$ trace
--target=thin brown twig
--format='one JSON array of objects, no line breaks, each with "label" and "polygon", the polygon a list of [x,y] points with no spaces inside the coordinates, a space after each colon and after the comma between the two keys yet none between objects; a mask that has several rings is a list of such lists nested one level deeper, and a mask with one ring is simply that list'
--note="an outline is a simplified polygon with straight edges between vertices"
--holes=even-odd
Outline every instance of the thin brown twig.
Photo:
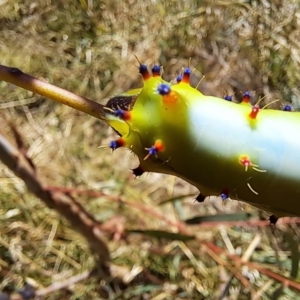
[{"label": "thin brown twig", "polygon": [[90,115],[91,115],[99,119],[103,119],[104,113],[103,109],[104,107],[103,105],[89,99],[82,97],[71,92],[36,78],[29,75],[23,72],[17,68],[13,68],[1,65],[0,66],[0,79],[7,82],[23,88],[32,92],[66,105]]},{"label": "thin brown twig", "polygon": [[247,289],[252,293],[254,292],[254,290],[251,286],[251,285],[247,280],[247,279],[243,277],[243,276],[237,267],[231,265],[230,261],[223,259],[217,255],[216,254],[215,252],[208,248],[207,247],[206,252],[207,254],[220,265],[222,265],[225,267],[233,274],[232,277],[235,276],[244,286]]},{"label": "thin brown twig", "polygon": [[61,187],[51,186],[46,187],[50,190],[54,191],[58,191],[68,193],[73,193],[77,195],[81,194],[82,195],[87,195],[91,197],[100,197],[98,196],[108,197],[110,200],[124,204],[143,212],[165,222],[167,224],[171,226],[175,227],[183,234],[191,236],[193,235],[182,222],[177,221],[173,221],[168,218],[163,214],[159,212],[148,206],[135,202],[122,199],[120,196],[112,196],[104,193],[100,191],[88,190],[80,190],[76,188]]},{"label": "thin brown twig", "polygon": [[[30,294],[36,299],[44,299],[46,296],[62,290],[67,289],[78,283],[88,279],[92,277],[96,277],[99,281],[102,279],[108,279],[106,272],[101,272],[102,269],[96,268],[94,270],[90,271],[87,270],[79,274],[70,277],[64,280],[55,282],[50,285],[46,287],[35,290],[33,287],[29,286],[30,290]],[[108,266],[110,270],[111,278],[119,279],[125,284],[125,278],[130,272],[129,268],[121,266],[121,267],[110,263],[106,266]],[[25,287],[18,292],[8,296],[10,300],[24,300],[26,298],[22,295],[22,291],[26,291],[26,284]],[[117,285],[118,281],[115,282]]]},{"label": "thin brown twig", "polygon": [[[87,279],[93,275],[96,274],[95,270],[91,271],[85,271],[79,274],[73,276],[64,280],[59,282],[55,282],[47,287],[36,290],[36,292],[30,285],[30,291],[26,291],[26,286],[25,288],[20,290],[18,294],[15,294],[9,295],[9,300],[22,300],[27,299],[21,294],[26,293],[30,293],[33,297],[37,299],[41,299],[45,297],[50,294],[54,293],[61,290],[70,288],[70,287],[79,282],[83,281]],[[32,299],[32,297],[29,298]]]},{"label": "thin brown twig", "polygon": [[[151,215],[156,218],[162,220],[167,224],[176,227],[179,232],[186,235],[191,236],[190,231],[184,223],[176,221],[171,220],[164,215],[156,211],[150,207],[135,202],[124,200],[119,197],[106,195],[102,192],[87,190],[79,190],[75,188],[59,187],[53,187],[53,186],[47,188],[50,190],[56,191],[55,190],[67,193],[82,194],[96,197],[103,196],[109,197],[111,200],[115,201],[120,202],[129,206],[137,209]],[[246,288],[253,292],[251,285],[247,281],[238,271],[236,267],[231,266],[229,262],[223,263],[241,282]],[[219,263],[220,263],[219,257],[218,259],[213,255],[209,249],[207,249],[208,254]]]},{"label": "thin brown twig", "polygon": [[[249,260],[256,247],[257,247],[261,239],[261,235],[257,234],[252,241],[244,253],[241,258],[242,259],[240,260],[244,262]],[[232,282],[233,279],[236,275],[233,271],[232,274],[225,285],[224,284],[224,288],[222,294],[219,299],[222,299],[227,296],[228,290],[229,292],[229,287],[231,286]],[[250,290],[253,295],[254,293],[254,291],[251,286],[249,282],[247,280],[248,285],[249,285],[248,289]],[[240,276],[239,278],[237,277],[242,283],[242,281],[240,278],[246,279],[239,274]]]},{"label": "thin brown twig", "polygon": [[101,224],[96,221],[84,208],[71,197],[63,193],[56,192],[52,192],[44,188],[37,177],[36,172],[21,153],[11,144],[8,141],[1,133],[0,136],[0,158],[4,164],[20,178],[24,181],[29,191],[30,191],[43,201],[48,207],[54,209],[67,219],[71,223],[72,227],[82,234],[87,239],[91,249],[98,258],[101,265],[106,263],[109,259],[109,251],[105,243],[102,238]]},{"label": "thin brown twig", "polygon": [[[39,198],[50,208],[54,209],[60,214],[64,216],[70,223],[73,229],[75,229],[85,237],[90,246],[90,248],[98,259],[97,262],[99,263],[94,271],[86,271],[81,274],[73,276],[61,282],[57,282],[45,288],[33,292],[35,296],[39,299],[53,292],[64,289],[78,282],[86,279],[94,274],[99,279],[105,279],[115,284],[126,283],[125,277],[130,273],[130,269],[126,267],[120,267],[109,262],[110,256],[107,246],[102,239],[103,235],[102,232],[106,231],[110,233],[114,228],[114,224],[102,224],[96,221],[93,216],[86,211],[71,195],[65,192],[51,190],[43,187],[37,176],[37,172],[35,168],[21,152],[19,151],[0,133],[0,160],[20,178],[24,181],[29,191],[36,195]],[[157,283],[156,277],[152,277],[146,276],[147,270],[143,270],[145,279],[151,282]],[[12,300],[19,300],[23,299],[22,295],[15,294],[8,297]],[[135,276],[131,278],[134,280]]]},{"label": "thin brown twig", "polygon": [[45,297],[45,296],[60,290],[68,288],[75,284],[79,282],[87,279],[93,275],[97,274],[96,273],[95,270],[91,270],[93,271],[85,271],[81,273],[71,277],[65,280],[58,282],[54,282],[54,283],[47,287],[36,291],[35,295],[37,296],[35,297]]},{"label": "thin brown twig", "polygon": [[263,274],[264,274],[282,283],[286,287],[290,287],[300,291],[300,283],[294,281],[288,278],[278,274],[274,272],[273,271],[259,265],[258,264],[247,261],[243,261],[241,257],[234,255],[230,254],[223,249],[211,243],[204,243],[203,246],[211,250],[216,253],[226,255],[226,257],[236,262],[237,265],[246,265],[251,268],[257,270]]}]

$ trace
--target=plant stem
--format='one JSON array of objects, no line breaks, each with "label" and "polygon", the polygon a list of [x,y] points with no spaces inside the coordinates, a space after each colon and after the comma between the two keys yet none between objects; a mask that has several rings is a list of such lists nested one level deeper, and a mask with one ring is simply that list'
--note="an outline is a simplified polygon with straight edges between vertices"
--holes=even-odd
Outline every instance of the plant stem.
[{"label": "plant stem", "polygon": [[33,77],[27,74],[16,68],[7,67],[0,64],[0,79],[7,82],[23,88],[32,92],[53,100],[56,101],[93,116],[99,119],[103,119],[104,112],[103,111],[103,105],[86,98],[77,95],[69,91],[63,89],[56,86]]}]

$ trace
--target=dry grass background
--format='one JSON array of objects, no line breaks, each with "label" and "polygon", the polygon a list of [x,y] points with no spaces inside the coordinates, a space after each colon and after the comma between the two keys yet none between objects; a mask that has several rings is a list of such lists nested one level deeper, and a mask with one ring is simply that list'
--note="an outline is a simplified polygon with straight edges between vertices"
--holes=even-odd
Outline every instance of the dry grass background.
[{"label": "dry grass background", "polygon": [[[126,1],[64,0],[29,1],[1,0],[0,5],[0,64],[21,68],[25,72],[102,103],[117,93],[141,85],[134,53],[143,63],[164,65],[164,78],[171,79],[189,62],[194,69],[194,85],[204,75],[200,88],[207,94],[222,96],[226,93],[234,94],[237,102],[246,90],[254,91],[254,100],[265,95],[265,101],[281,99],[275,106],[279,107],[287,102],[293,102],[296,110],[299,98],[300,62],[300,1],[285,0],[281,1],[211,1],[191,0],[187,1],[131,0]],[[126,151],[119,150],[112,153],[97,148],[114,138],[114,133],[107,126],[96,119],[0,81],[0,113],[18,128],[28,148],[28,153],[36,165],[40,180],[47,185],[83,190],[100,190],[110,196],[92,197],[83,194],[76,197],[97,219],[104,222],[116,216],[124,216],[126,229],[157,229],[176,232],[174,228],[162,220],[128,205],[112,202],[111,195],[143,205],[176,221],[202,215],[242,211],[238,202],[223,206],[217,201],[208,201],[204,204],[195,204],[192,196],[179,197],[197,192],[193,187],[173,177],[153,174],[134,180],[128,169],[135,167],[138,161]],[[235,265],[225,256],[212,256],[195,240],[184,242],[140,234],[129,234],[125,240],[107,239],[113,263],[133,269],[144,268],[161,281],[156,285],[143,282],[131,284],[122,290],[91,278],[58,292],[48,295],[46,299],[167,299],[295,299],[300,297],[299,291],[285,287],[283,283],[264,275],[253,268],[242,267],[228,269],[226,264]],[[55,212],[50,210],[38,199],[28,193],[22,181],[14,176],[4,165],[0,163],[0,290],[9,293],[19,290],[27,283],[40,288],[93,268],[94,261],[84,240]],[[255,238],[260,238],[260,242],[252,253],[251,260],[262,266],[268,265],[276,273],[298,280],[300,230],[295,224],[279,224],[277,228],[243,224],[225,227],[220,222],[210,227],[195,226],[192,230],[203,242],[211,242],[231,253],[243,254]],[[260,213],[247,206],[243,207],[257,218],[261,217]],[[174,197],[178,200],[159,206],[160,202]],[[240,271],[248,285],[235,276]],[[9,128],[0,128],[10,137]]]}]

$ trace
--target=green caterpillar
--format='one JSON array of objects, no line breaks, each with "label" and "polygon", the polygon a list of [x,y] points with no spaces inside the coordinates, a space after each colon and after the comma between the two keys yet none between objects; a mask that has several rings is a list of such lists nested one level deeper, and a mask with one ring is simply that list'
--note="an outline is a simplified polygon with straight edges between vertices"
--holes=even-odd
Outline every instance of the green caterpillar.
[{"label": "green caterpillar", "polygon": [[259,208],[272,212],[271,221],[276,221],[278,217],[300,215],[300,145],[300,112],[289,112],[289,106],[283,111],[268,109],[260,109],[258,105],[251,106],[249,93],[245,93],[243,102],[239,104],[215,97],[204,95],[189,84],[191,72],[187,67],[172,85],[160,77],[160,67],[155,65],[150,73],[145,65],[141,64],[139,70],[143,78],[144,86],[139,89],[132,90],[117,96],[108,101],[102,118],[122,137],[110,143],[109,147],[114,150],[123,146],[129,148],[139,157],[140,165],[132,171],[138,176],[145,172],[155,172],[175,175],[185,180],[199,189],[200,193],[196,200],[200,202],[210,195],[221,196],[223,200],[230,198],[241,200]]}]

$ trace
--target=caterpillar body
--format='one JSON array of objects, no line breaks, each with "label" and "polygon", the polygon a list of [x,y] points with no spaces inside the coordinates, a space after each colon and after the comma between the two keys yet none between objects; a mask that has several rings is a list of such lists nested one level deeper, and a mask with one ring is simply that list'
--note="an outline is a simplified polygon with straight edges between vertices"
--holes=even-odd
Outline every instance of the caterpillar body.
[{"label": "caterpillar body", "polygon": [[187,67],[172,85],[161,78],[159,66],[154,66],[151,74],[145,65],[140,64],[140,69],[143,79],[144,87],[126,92],[113,98],[107,103],[103,118],[121,137],[108,146],[114,150],[122,146],[129,147],[138,157],[141,165],[133,171],[137,176],[145,172],[156,172],[174,175],[180,177],[198,188],[200,192],[197,200],[202,201],[207,196],[213,195],[241,200],[259,208],[272,212],[277,217],[292,215],[300,215],[300,129],[300,113],[267,109],[261,109],[256,105],[252,106],[245,95],[243,103],[239,104],[216,97],[204,95],[189,84],[191,71]]}]

